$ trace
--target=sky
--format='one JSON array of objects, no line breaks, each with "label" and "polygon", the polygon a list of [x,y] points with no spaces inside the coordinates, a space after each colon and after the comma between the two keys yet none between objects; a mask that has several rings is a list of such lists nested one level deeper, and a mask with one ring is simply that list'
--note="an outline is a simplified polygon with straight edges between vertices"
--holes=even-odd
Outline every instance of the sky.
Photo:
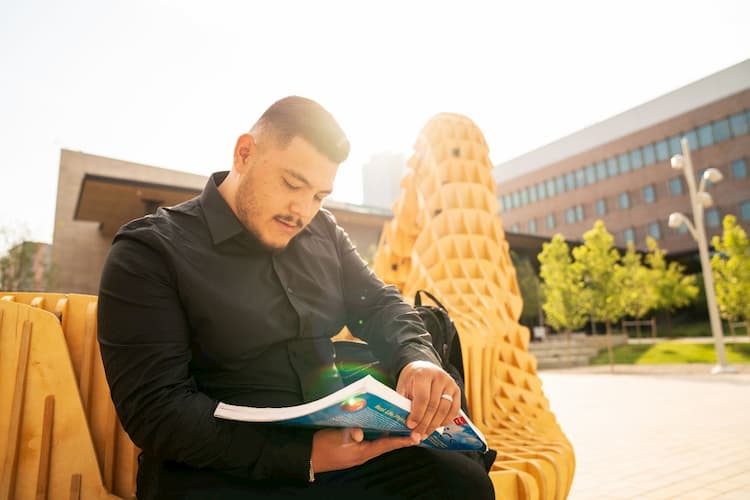
[{"label": "sky", "polygon": [[346,131],[353,149],[340,169],[332,199],[354,203],[362,201],[361,167],[376,153],[391,152],[409,156],[420,130],[431,117],[440,112],[460,113],[472,119],[486,136],[493,164],[503,162],[742,61],[750,58],[750,2],[745,0],[529,1],[362,0],[358,1],[100,0],[0,0],[0,232],[40,241],[52,242],[60,149],[66,149],[205,175],[230,168],[234,142],[274,100],[292,94],[313,98],[329,109]]}]

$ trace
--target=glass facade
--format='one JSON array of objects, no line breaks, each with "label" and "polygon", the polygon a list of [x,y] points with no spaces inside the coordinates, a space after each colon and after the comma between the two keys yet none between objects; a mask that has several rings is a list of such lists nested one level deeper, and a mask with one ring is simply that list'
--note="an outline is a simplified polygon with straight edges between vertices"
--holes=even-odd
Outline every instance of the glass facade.
[{"label": "glass facade", "polygon": [[670,193],[674,196],[681,195],[683,192],[682,179],[678,177],[668,180]]},{"label": "glass facade", "polygon": [[741,202],[740,205],[740,220],[743,221],[750,221],[750,200],[749,200]]},{"label": "glass facade", "polygon": [[597,215],[602,216],[606,214],[607,212],[606,200],[604,199],[598,199],[595,204],[596,208],[596,211]]},{"label": "glass facade", "polygon": [[635,236],[634,229],[632,228],[626,228],[623,232],[623,238],[626,243],[632,242],[635,243]]},{"label": "glass facade", "polygon": [[619,195],[618,200],[619,208],[622,209],[626,209],[630,208],[630,198],[628,193],[624,192]]},{"label": "glass facade", "polygon": [[706,222],[706,227],[717,227],[721,225],[720,215],[718,209],[714,208],[710,208],[705,212]]},{"label": "glass facade", "polygon": [[648,226],[648,234],[656,240],[660,240],[661,238],[661,232],[660,225],[658,221],[647,224],[649,225]]},{"label": "glass facade", "polygon": [[650,204],[655,202],[656,200],[655,190],[653,185],[648,185],[643,188],[643,198],[645,203],[649,203]]},{"label": "glass facade", "polygon": [[747,162],[743,159],[736,159],[731,164],[731,168],[733,177],[737,179],[741,179],[747,177]]},{"label": "glass facade", "polygon": [[746,113],[737,113],[739,114],[732,115],[729,119],[731,131],[733,136],[738,136],[742,135],[747,134],[749,129],[748,124],[748,119]]}]

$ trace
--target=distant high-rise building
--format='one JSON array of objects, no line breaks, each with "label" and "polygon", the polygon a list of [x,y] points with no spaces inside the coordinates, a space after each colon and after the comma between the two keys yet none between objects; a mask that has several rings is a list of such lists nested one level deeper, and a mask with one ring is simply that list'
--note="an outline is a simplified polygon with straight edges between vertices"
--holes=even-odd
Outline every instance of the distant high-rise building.
[{"label": "distant high-rise building", "polygon": [[378,207],[390,209],[392,204],[401,192],[400,181],[406,169],[406,159],[402,154],[382,152],[372,155],[370,161],[364,165],[362,173],[363,185],[363,204],[367,206]]}]

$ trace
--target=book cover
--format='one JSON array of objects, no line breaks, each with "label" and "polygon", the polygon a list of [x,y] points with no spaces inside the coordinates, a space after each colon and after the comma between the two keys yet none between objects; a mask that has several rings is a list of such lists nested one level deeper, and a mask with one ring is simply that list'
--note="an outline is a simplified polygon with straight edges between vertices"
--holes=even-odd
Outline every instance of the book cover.
[{"label": "book cover", "polygon": [[[315,401],[290,407],[278,408],[264,408],[241,406],[219,403],[214,413],[217,418],[241,421],[275,423],[283,425],[302,426],[319,428],[332,427],[357,427],[364,430],[366,439],[384,435],[409,435],[411,431],[405,424],[411,407],[411,401],[385,385],[368,375],[329,395]],[[482,452],[487,451],[487,443],[480,430],[476,428],[464,412],[460,411],[459,415],[449,424],[436,430],[419,444],[423,446],[438,449],[458,451],[474,450]]]}]

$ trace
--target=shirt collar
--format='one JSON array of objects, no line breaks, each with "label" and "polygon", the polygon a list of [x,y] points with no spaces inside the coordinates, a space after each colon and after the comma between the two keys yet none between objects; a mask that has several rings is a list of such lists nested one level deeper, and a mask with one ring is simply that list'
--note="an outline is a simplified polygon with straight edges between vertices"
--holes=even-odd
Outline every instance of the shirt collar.
[{"label": "shirt collar", "polygon": [[214,244],[219,244],[239,234],[244,233],[249,234],[229,206],[217,188],[224,180],[229,172],[224,171],[215,173],[210,176],[204,189],[200,196],[200,201],[207,223]]}]

